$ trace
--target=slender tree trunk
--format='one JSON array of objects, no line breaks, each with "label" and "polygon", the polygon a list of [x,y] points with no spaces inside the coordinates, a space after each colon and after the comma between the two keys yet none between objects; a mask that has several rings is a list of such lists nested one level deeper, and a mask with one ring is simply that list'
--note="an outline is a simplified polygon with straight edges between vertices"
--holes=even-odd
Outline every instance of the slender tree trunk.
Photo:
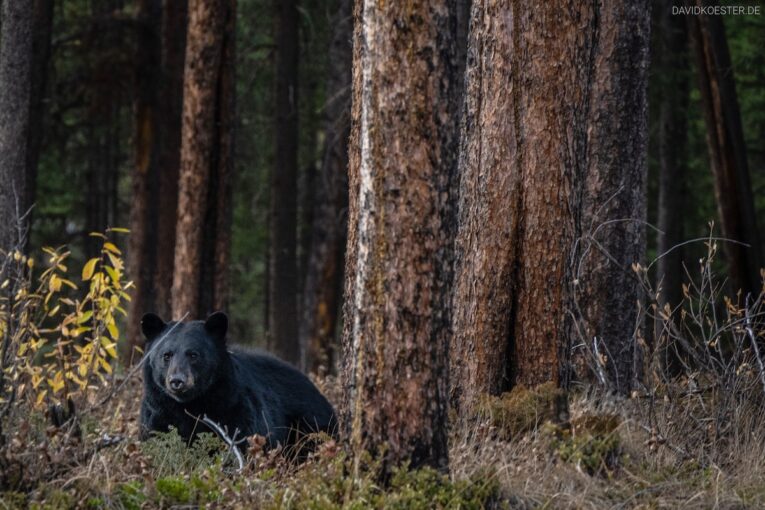
[{"label": "slender tree trunk", "polygon": [[[689,69],[688,34],[686,20],[681,17],[671,15],[670,9],[661,9],[659,16],[660,27],[659,48],[656,57],[659,62],[661,85],[661,97],[659,107],[659,161],[658,240],[657,252],[661,257],[657,261],[656,286],[659,290],[658,305],[669,317],[673,316],[672,310],[679,306],[683,299],[682,289],[683,277],[683,248],[676,248],[684,239],[684,227],[683,216],[685,208],[687,153],[687,122],[689,95]],[[663,346],[663,361],[670,374],[677,374],[679,370],[678,359],[662,335],[663,320],[657,316],[654,340],[658,346]]]},{"label": "slender tree trunk", "polygon": [[141,345],[140,317],[149,310],[153,310],[153,278],[155,274],[156,234],[156,205],[159,201],[157,190],[158,181],[157,152],[159,147],[157,134],[158,110],[156,85],[159,78],[161,51],[159,32],[161,16],[161,4],[159,0],[141,0],[138,4],[138,21],[141,25],[136,58],[135,80],[136,94],[134,105],[134,142],[135,146],[130,215],[130,237],[128,249],[128,273],[135,286],[130,304],[126,331],[128,352],[124,358],[131,362],[133,347]]},{"label": "slender tree trunk", "polygon": [[160,143],[158,168],[159,172],[157,215],[156,270],[154,280],[155,311],[163,317],[171,317],[171,303],[175,253],[175,234],[177,221],[178,187],[181,146],[181,135],[183,100],[183,85],[187,24],[188,20],[188,0],[163,1],[161,37],[162,41],[162,72],[159,91],[160,97],[158,106],[160,113],[158,121]]},{"label": "slender tree trunk", "polygon": [[650,22],[650,4],[648,0],[601,0],[598,12],[598,37],[589,111],[587,148],[582,216],[583,220],[582,253],[575,272],[577,305],[583,316],[580,342],[598,342],[598,351],[605,357],[591,360],[598,364],[605,359],[603,370],[609,386],[622,394],[628,394],[642,375],[642,356],[636,333],[639,326],[638,302],[641,298],[641,287],[631,267],[645,259],[645,242],[648,117],[647,87]]},{"label": "slender tree trunk", "polygon": [[446,436],[448,359],[453,218],[450,191],[456,168],[457,127],[455,109],[458,77],[455,73],[455,14],[452,2],[444,0],[403,5],[395,2],[357,2],[353,81],[353,118],[349,157],[350,200],[344,337],[346,424],[354,451],[384,452],[387,467],[409,459],[414,467],[424,464],[445,468],[448,461]]},{"label": "slender tree trunk", "polygon": [[352,0],[341,0],[339,9],[332,20],[333,36],[330,44],[326,94],[328,102],[325,108],[325,136],[323,160],[315,184],[312,189],[314,204],[311,238],[311,248],[307,264],[302,306],[302,320],[300,325],[301,351],[305,354],[302,365],[311,372],[331,371],[335,361],[335,336],[341,291],[339,281],[342,271],[346,229],[348,142],[350,131],[350,98],[352,55]]},{"label": "slender tree trunk", "polygon": [[200,283],[202,266],[205,219],[209,205],[208,194],[211,168],[216,167],[218,145],[216,125],[221,63],[224,56],[224,32],[228,12],[226,0],[190,0],[189,5],[189,20],[185,62],[182,136],[175,257],[172,297],[173,317],[177,319],[188,313],[191,319],[200,316]]},{"label": "slender tree trunk", "polygon": [[24,249],[24,240],[20,238],[19,226],[25,212],[27,187],[28,138],[30,133],[30,104],[33,75],[33,46],[34,8],[30,2],[4,1],[2,5],[2,32],[0,32],[0,181],[2,185],[0,193],[0,217],[2,221],[0,228],[0,250],[6,251],[15,248]]},{"label": "slender tree trunk", "polygon": [[723,237],[750,245],[727,242],[723,243],[734,291],[758,294],[762,285],[759,271],[763,263],[759,234],[755,211],[740,113],[731,62],[722,17],[701,15],[694,17],[691,23],[703,109],[707,128],[707,141],[711,168],[714,176],[715,190]]},{"label": "slender tree trunk", "polygon": [[292,363],[299,364],[298,312],[297,308],[298,290],[297,245],[297,182],[298,104],[297,95],[299,26],[296,0],[278,0],[276,4],[278,24],[277,34],[276,105],[276,147],[275,162],[271,178],[270,269],[269,332],[274,351],[282,358]]},{"label": "slender tree trunk", "polygon": [[[43,137],[43,102],[46,90],[51,47],[54,0],[34,0],[33,45],[33,56],[29,121],[30,125],[28,139],[26,192],[25,209],[32,207],[36,199],[36,188],[37,170]],[[31,215],[28,223],[31,223]]]}]

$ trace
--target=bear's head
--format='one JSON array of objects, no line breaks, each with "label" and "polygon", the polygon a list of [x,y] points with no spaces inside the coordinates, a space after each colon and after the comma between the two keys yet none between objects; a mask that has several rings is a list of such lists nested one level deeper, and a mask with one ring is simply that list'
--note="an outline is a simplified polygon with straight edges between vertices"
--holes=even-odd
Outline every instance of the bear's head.
[{"label": "bear's head", "polygon": [[152,379],[167,395],[181,403],[189,402],[204,395],[214,383],[226,353],[225,341],[228,324],[227,316],[219,311],[209,316],[206,321],[194,321],[178,323],[165,323],[157,314],[147,313],[141,318],[142,331],[147,340],[146,349]]}]

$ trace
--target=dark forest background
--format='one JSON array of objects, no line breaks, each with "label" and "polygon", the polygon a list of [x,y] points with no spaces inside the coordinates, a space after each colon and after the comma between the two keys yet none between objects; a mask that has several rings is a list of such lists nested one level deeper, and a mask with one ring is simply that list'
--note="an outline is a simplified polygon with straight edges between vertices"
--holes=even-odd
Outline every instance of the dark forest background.
[{"label": "dark forest background", "polygon": [[[271,348],[295,362],[311,363],[311,369],[333,365],[342,290],[342,255],[345,248],[347,137],[349,127],[352,23],[350,1],[274,1],[241,0],[229,3],[227,43],[236,41],[227,57],[234,86],[230,116],[234,156],[228,168],[210,176],[212,187],[222,177],[223,202],[208,201],[208,209],[218,208],[218,223],[207,217],[203,226],[207,247],[201,256],[209,272],[199,276],[203,295],[197,316],[224,304],[232,319],[232,339]],[[172,226],[163,226],[162,210],[175,208],[179,159],[182,55],[187,23],[186,1],[147,0],[37,0],[31,137],[38,146],[28,166],[28,191],[33,208],[29,249],[69,244],[77,261],[89,259],[100,247],[87,234],[113,226],[127,227],[144,237],[130,243],[129,265],[139,293],[131,324],[147,309],[173,316],[169,300],[173,266]],[[689,40],[685,16],[667,16],[668,7],[653,8],[650,75],[648,222],[659,226],[661,214],[667,214],[663,227],[674,234],[673,243],[709,235],[709,221],[720,223],[708,145],[698,61]],[[724,16],[724,39],[730,51],[730,76],[734,78],[757,221],[765,224],[765,120],[765,16]],[[682,260],[695,261],[705,252],[702,244],[690,244],[682,248]],[[648,261],[657,254],[657,233],[648,229]],[[230,281],[222,296],[213,296],[214,281]],[[212,261],[221,250],[229,262],[217,267]],[[669,191],[670,204],[660,203],[661,185]],[[669,169],[662,167],[662,158],[674,158]],[[127,327],[134,341],[138,330]],[[722,256],[720,270],[729,269]]]}]

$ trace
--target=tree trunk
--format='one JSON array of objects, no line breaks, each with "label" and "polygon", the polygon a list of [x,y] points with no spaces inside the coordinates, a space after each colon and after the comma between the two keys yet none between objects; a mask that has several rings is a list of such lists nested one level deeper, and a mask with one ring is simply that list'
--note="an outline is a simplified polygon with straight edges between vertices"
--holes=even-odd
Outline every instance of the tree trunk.
[{"label": "tree trunk", "polygon": [[182,137],[174,272],[172,292],[173,308],[173,317],[177,319],[188,313],[190,319],[203,315],[201,292],[205,235],[211,234],[206,228],[207,209],[218,205],[208,198],[211,172],[217,171],[221,156],[221,106],[224,102],[221,97],[224,88],[225,34],[229,17],[234,15],[232,0],[190,0],[189,5],[189,19],[184,79],[184,91]]},{"label": "tree trunk", "polygon": [[161,18],[161,5],[159,0],[141,0],[138,4],[137,18],[140,25],[135,69],[134,138],[135,145],[130,214],[130,236],[128,250],[128,273],[135,286],[129,308],[126,334],[128,351],[124,359],[131,361],[134,346],[141,346],[140,317],[148,311],[154,309],[153,296],[153,278],[155,274],[156,234],[156,205],[159,201],[157,190],[158,180],[157,151],[159,147],[157,136],[158,111],[156,85],[159,77],[161,53],[159,31],[159,22]]},{"label": "tree trunk", "polygon": [[648,0],[602,0],[599,8],[597,42],[589,110],[588,131],[582,218],[582,252],[577,263],[575,313],[582,312],[583,323],[577,331],[584,336],[577,339],[588,346],[597,341],[598,349],[591,348],[591,362],[600,365],[608,387],[627,395],[642,375],[642,356],[636,333],[639,327],[638,302],[641,297],[641,287],[631,265],[645,261],[646,192],[648,121],[647,83],[650,24],[650,4]]},{"label": "tree trunk", "polygon": [[335,361],[335,335],[341,291],[340,282],[346,230],[348,142],[350,130],[350,99],[352,52],[352,0],[341,0],[339,9],[332,20],[333,36],[330,44],[326,94],[328,102],[325,108],[325,136],[323,160],[313,190],[314,207],[309,258],[308,258],[301,312],[303,317],[300,326],[301,350],[304,354],[302,366],[312,372],[332,371]]},{"label": "tree trunk", "polygon": [[297,98],[298,58],[298,13],[296,0],[278,0],[276,4],[278,24],[276,40],[277,44],[276,87],[276,121],[275,160],[271,178],[270,248],[269,317],[269,337],[274,350],[282,359],[295,364],[299,363],[298,313],[297,309],[298,289],[297,244],[297,200],[298,102]]},{"label": "tree trunk", "polygon": [[450,295],[453,219],[450,190],[456,170],[457,123],[454,110],[460,77],[455,74],[455,15],[453,3],[445,0],[403,5],[395,2],[357,2],[353,76],[353,116],[349,158],[350,199],[344,339],[346,423],[354,451],[385,452],[385,467],[410,459],[413,468],[426,463],[444,469],[447,464],[447,366],[450,331]]},{"label": "tree trunk", "polygon": [[23,249],[25,243],[20,229],[22,217],[26,212],[27,183],[28,139],[30,131],[30,104],[33,73],[33,46],[34,8],[29,2],[5,1],[2,5],[2,30],[0,34],[0,180],[2,187],[0,193],[0,217],[2,221],[0,228],[0,250],[6,251],[14,248]]},{"label": "tree trunk", "polygon": [[[38,161],[41,150],[43,135],[43,100],[46,93],[49,62],[50,57],[54,4],[53,0],[34,0],[33,45],[33,57],[31,81],[29,121],[30,125],[28,138],[26,192],[25,209],[29,209],[34,205],[36,198],[36,185]],[[31,215],[28,223],[31,225]]]},{"label": "tree trunk", "polygon": [[466,77],[466,109],[461,141],[459,227],[456,245],[453,338],[451,357],[453,388],[452,397],[459,406],[470,405],[479,393],[499,393],[516,383],[531,386],[548,381],[561,382],[562,356],[568,350],[569,326],[566,315],[570,305],[575,241],[580,233],[581,187],[586,166],[586,131],[597,19],[593,7],[583,4],[563,6],[547,2],[531,10],[505,1],[486,0],[473,2]]},{"label": "tree trunk", "polygon": [[[668,303],[670,312],[679,306],[683,299],[682,287],[683,279],[683,248],[674,248],[684,241],[684,227],[683,216],[685,208],[687,153],[687,123],[689,95],[688,34],[686,20],[678,16],[672,16],[670,9],[661,9],[659,15],[659,50],[656,56],[659,64],[661,84],[661,97],[659,107],[659,160],[658,239],[657,254],[662,257],[657,260],[656,286],[659,290],[657,302],[662,311]],[[663,362],[670,374],[677,374],[680,368],[677,357],[666,343],[666,338],[662,339],[662,319],[657,316],[654,338],[657,347],[663,348]]]},{"label": "tree trunk", "polygon": [[171,302],[174,266],[177,216],[179,168],[180,164],[183,99],[183,87],[188,8],[187,0],[164,1],[161,32],[162,44],[161,64],[162,70],[159,93],[160,97],[158,107],[161,115],[158,120],[160,144],[158,168],[159,172],[157,215],[156,271],[154,278],[155,311],[163,317],[170,317],[172,312]]},{"label": "tree trunk", "polygon": [[[737,242],[723,242],[734,292],[740,290],[758,295],[762,285],[759,271],[763,264],[760,241],[755,211],[740,113],[731,61],[722,18],[718,16],[707,16],[703,14],[692,18],[691,27],[696,55],[702,103],[707,130],[707,142],[711,167],[714,177],[715,190],[723,237]],[[738,243],[747,243],[748,247]]]}]

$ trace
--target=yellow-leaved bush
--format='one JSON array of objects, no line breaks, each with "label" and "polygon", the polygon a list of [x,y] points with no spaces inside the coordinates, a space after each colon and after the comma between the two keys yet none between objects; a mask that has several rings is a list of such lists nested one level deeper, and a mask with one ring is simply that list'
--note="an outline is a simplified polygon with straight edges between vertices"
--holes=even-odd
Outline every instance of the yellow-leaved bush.
[{"label": "yellow-leaved bush", "polygon": [[127,229],[111,228],[104,233],[90,233],[102,240],[100,255],[89,260],[71,277],[67,263],[71,253],[66,247],[42,249],[47,257],[46,268],[37,275],[35,260],[16,251],[0,255],[0,274],[4,280],[0,284],[0,338],[2,342],[0,354],[0,406],[4,407],[16,401],[32,402],[37,406],[65,401],[69,398],[86,398],[106,383],[106,374],[111,374],[118,356],[117,345],[120,334],[116,319],[119,315],[126,316],[125,303],[130,300],[129,292],[133,285],[125,279],[122,251],[108,237],[116,233],[127,233]]}]

